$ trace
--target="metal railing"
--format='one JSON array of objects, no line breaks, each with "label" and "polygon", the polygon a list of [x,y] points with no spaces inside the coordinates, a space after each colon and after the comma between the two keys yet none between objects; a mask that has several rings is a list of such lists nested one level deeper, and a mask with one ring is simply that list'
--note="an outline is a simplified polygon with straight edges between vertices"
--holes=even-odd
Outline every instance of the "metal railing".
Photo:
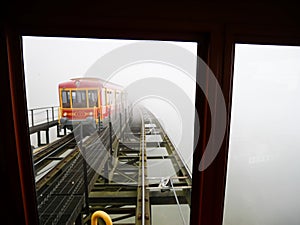
[{"label": "metal railing", "polygon": [[59,107],[57,106],[51,106],[47,107],[43,107],[31,109],[28,110],[28,117],[29,127],[32,127],[40,124],[57,120],[58,118]]}]

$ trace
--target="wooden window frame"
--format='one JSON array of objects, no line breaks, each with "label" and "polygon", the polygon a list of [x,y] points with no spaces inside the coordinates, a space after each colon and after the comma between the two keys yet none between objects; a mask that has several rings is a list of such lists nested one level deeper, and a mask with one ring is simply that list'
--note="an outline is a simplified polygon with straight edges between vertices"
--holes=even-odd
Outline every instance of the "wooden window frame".
[{"label": "wooden window frame", "polygon": [[[31,35],[36,36],[51,36],[109,38],[124,38],[141,40],[146,39],[157,40],[190,41],[200,42],[198,54],[208,65],[214,73],[222,88],[227,108],[228,125],[230,121],[234,52],[234,43],[241,43],[300,45],[300,33],[293,28],[279,27],[266,29],[255,26],[230,26],[200,23],[192,29],[190,24],[186,24],[187,30],[184,23],[177,27],[173,31],[167,32],[157,29],[148,30],[144,28],[136,29],[139,25],[135,28],[129,29],[124,33],[120,33],[118,27],[108,29],[97,25],[89,28],[84,26],[69,28],[68,22],[58,28],[24,25],[17,26],[13,25],[1,30],[1,44],[0,53],[1,72],[5,75],[0,78],[4,89],[0,92],[3,100],[3,107],[8,110],[1,112],[1,117],[6,119],[3,123],[6,130],[2,132],[4,146],[10,150],[5,153],[0,153],[11,163],[6,165],[8,172],[3,172],[8,183],[8,187],[15,187],[11,190],[5,189],[10,193],[15,192],[11,199],[16,205],[9,205],[5,212],[11,213],[9,209],[15,209],[18,216],[14,216],[15,224],[39,224],[35,191],[34,174],[32,166],[32,159],[28,129],[24,71],[22,59],[21,36]],[[214,162],[203,172],[198,172],[198,166],[205,147],[211,129],[210,122],[214,117],[210,115],[210,111],[204,94],[197,87],[196,92],[196,108],[200,114],[201,132],[199,141],[193,159],[193,182],[191,216],[191,225],[222,225],[223,214],[229,135],[229,125],[227,128],[223,144]]]},{"label": "wooden window frame", "polygon": [[[8,59],[10,86],[9,92],[12,97],[11,105],[14,124],[15,129],[14,130],[13,135],[16,139],[16,145],[14,148],[18,156],[18,166],[20,185],[15,189],[22,192],[19,203],[17,204],[22,204],[24,211],[24,218],[20,217],[20,223],[25,222],[25,224],[38,224],[38,217],[36,197],[35,189],[33,165],[30,144],[30,140],[28,130],[26,96],[23,94],[26,93],[25,86],[25,80],[23,63],[22,58],[22,36],[30,35],[33,36],[40,36],[40,32],[25,33],[18,31],[6,30],[5,35],[8,55]],[[149,39],[173,41],[188,41],[201,42],[202,46],[202,40],[205,35],[206,34],[201,32],[193,35],[187,34],[186,36],[181,34],[177,39],[172,33],[170,36],[166,35],[159,35],[155,38],[149,38]],[[133,36],[126,36],[126,38],[131,39],[144,40],[146,36],[138,34],[133,34]],[[92,34],[93,35],[87,37],[98,38],[106,38],[102,34],[100,37]],[[208,55],[209,52],[201,51],[202,56]],[[73,34],[72,37],[82,37]],[[113,36],[109,38],[119,38]],[[203,39],[207,40],[206,37]],[[208,50],[207,46],[205,49]]]}]

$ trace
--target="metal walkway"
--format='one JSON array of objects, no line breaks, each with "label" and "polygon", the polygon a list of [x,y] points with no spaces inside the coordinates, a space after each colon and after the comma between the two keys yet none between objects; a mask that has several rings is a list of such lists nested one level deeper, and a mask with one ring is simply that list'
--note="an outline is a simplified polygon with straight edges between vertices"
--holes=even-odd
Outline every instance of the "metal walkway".
[{"label": "metal walkway", "polygon": [[[59,152],[59,155],[47,157],[43,156],[45,160],[57,160],[56,164],[42,177],[37,181],[38,208],[40,219],[40,224],[89,224],[93,212],[100,210],[107,212],[112,218],[114,225],[134,224],[151,225],[155,215],[153,206],[168,206],[172,205],[177,207],[176,213],[180,220],[178,224],[188,224],[188,219],[182,209],[182,205],[190,207],[192,178],[182,159],[158,121],[147,109],[140,109],[129,121],[122,123],[122,116],[100,133],[96,132],[79,141],[75,146],[66,145],[66,153]],[[49,166],[50,162],[42,164]],[[41,163],[41,159],[37,162]]]}]

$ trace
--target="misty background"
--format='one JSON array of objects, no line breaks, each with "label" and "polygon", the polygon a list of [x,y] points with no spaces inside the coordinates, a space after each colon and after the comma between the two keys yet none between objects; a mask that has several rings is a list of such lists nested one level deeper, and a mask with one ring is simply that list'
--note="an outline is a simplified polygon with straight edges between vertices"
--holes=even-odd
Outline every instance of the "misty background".
[{"label": "misty background", "polygon": [[[236,44],[235,56],[230,140],[223,225],[279,225],[283,224],[300,225],[300,173],[298,164],[300,140],[300,47]],[[26,83],[26,92],[28,109],[39,107],[58,105],[58,83],[76,77],[81,77],[99,57],[119,47],[137,41],[35,37],[23,37],[24,62]],[[191,114],[188,121],[181,121],[181,115],[173,106],[163,99],[149,98],[143,102],[159,119],[173,141],[177,145],[183,135],[190,138],[190,142],[180,151],[188,165],[191,166],[193,140],[194,108],[188,109]],[[152,77],[169,80],[182,89],[187,96],[194,102],[195,96],[195,83],[184,74],[172,67],[158,65],[151,63],[141,65],[137,64],[124,69],[111,80],[125,86],[137,80]],[[196,54],[197,44],[186,42],[171,42]],[[158,224],[161,218],[180,224],[180,220],[174,220],[167,214],[157,212],[163,210],[156,208],[156,220]],[[189,124],[191,133],[181,134],[182,122]],[[183,207],[187,216],[189,210]]]},{"label": "misty background", "polygon": [[300,47],[256,45],[236,44],[233,86],[233,95],[228,168],[223,225],[280,225],[284,224],[295,225],[300,225],[300,172],[299,168],[300,148]]},{"label": "misty background", "polygon": [[[71,78],[80,77],[84,77],[86,72],[90,69],[99,58],[122,46],[138,42],[139,41],[127,40],[91,39],[83,38],[62,38],[25,36],[22,40],[23,42],[23,52],[26,88],[27,103],[28,109],[50,106],[59,106],[58,84]],[[187,108],[184,110],[186,115],[183,122],[182,113],[170,99],[160,98],[159,94],[156,96],[149,96],[140,102],[154,113],[179,151],[190,170],[192,167],[193,143],[194,125],[194,116],[196,67],[197,43],[193,42],[163,42],[178,46],[190,52],[195,55],[194,61],[190,63],[193,65],[192,74],[187,74],[175,67],[157,62],[148,62],[133,64],[119,70],[114,76],[110,77],[109,81],[121,85],[125,88],[138,81],[154,80],[149,85],[155,90],[160,82],[167,81],[185,94],[190,102]],[[107,74],[102,74],[102,71],[97,71],[96,76],[100,78],[108,77]],[[32,145],[36,146],[36,136],[34,133],[31,137]],[[182,129],[183,123],[188,129],[183,134]],[[53,127],[52,132],[52,140],[55,139],[55,130]],[[159,88],[168,90],[168,86]],[[159,42],[157,41],[147,41],[150,42]]]},{"label": "misty background", "polygon": [[[50,106],[59,106],[58,84],[71,78],[80,77],[84,77],[87,70],[101,57],[117,48],[138,41],[122,40],[114,40],[71,38],[35,37],[26,36],[22,38],[27,104],[28,109]],[[158,80],[170,82],[187,96],[191,106],[185,109],[188,116],[183,121],[181,113],[172,101],[156,96],[150,96],[141,100],[142,104],[152,111],[159,120],[166,131],[170,138],[177,147],[182,146],[178,149],[189,169],[191,170],[192,166],[193,147],[195,90],[196,70],[196,59],[197,43],[189,42],[167,42],[181,47],[191,52],[196,56],[192,63],[193,67],[193,74],[188,75],[172,66],[153,62],[141,63],[128,66],[119,71],[109,81],[126,87],[131,84],[137,81],[147,81],[147,79]],[[182,218],[180,218],[179,207],[183,213],[186,221],[189,221],[190,210],[188,205],[182,205],[180,206],[173,205],[169,206],[152,206],[152,216],[153,224],[182,224]],[[173,168],[160,168],[166,164],[155,164],[156,169],[149,171],[153,176],[172,176],[175,172]],[[36,146],[36,133],[30,136],[32,145]],[[56,135],[55,127],[51,129],[51,139],[54,140]],[[186,132],[182,132],[183,122],[189,128]],[[155,83],[151,82],[154,91],[156,87]],[[101,71],[99,71],[98,77],[101,78]],[[169,84],[163,89],[168,89]]]}]

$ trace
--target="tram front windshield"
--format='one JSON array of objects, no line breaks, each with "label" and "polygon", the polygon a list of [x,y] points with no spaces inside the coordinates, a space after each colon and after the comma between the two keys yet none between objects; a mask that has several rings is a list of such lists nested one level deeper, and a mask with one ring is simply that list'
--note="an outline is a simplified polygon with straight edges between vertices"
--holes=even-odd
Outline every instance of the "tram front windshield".
[{"label": "tram front windshield", "polygon": [[86,108],[87,106],[86,95],[86,91],[84,90],[77,91],[79,90],[75,91],[72,91],[72,107],[75,108]]},{"label": "tram front windshield", "polygon": [[62,107],[65,108],[70,108],[70,92],[68,91],[62,91],[62,96],[61,94],[62,98]]}]

